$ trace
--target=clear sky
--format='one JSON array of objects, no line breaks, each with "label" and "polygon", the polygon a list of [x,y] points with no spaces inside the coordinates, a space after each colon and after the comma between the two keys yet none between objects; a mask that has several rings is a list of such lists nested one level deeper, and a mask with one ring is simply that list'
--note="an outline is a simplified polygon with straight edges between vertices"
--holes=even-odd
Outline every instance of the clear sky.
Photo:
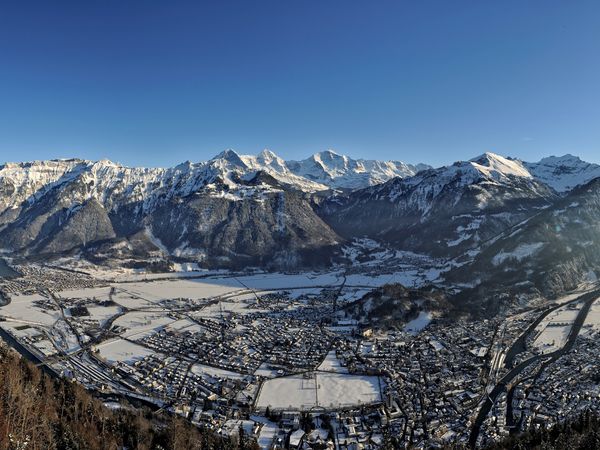
[{"label": "clear sky", "polygon": [[428,1],[339,0],[144,1],[22,1],[0,4],[0,162],[61,157],[107,158],[131,165],[166,166],[185,160],[204,161],[227,147],[249,154],[268,147],[285,158],[302,158],[328,148],[356,157],[425,162],[437,165],[491,151],[528,160],[571,152],[591,161],[600,162],[600,1],[454,0]]}]

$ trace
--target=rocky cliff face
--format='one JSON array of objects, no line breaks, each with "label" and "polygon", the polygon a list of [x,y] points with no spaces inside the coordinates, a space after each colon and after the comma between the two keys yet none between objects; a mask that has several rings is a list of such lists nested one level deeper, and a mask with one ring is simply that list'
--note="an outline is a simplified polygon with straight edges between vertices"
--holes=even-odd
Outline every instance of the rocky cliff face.
[{"label": "rocky cliff face", "polygon": [[0,243],[2,247],[22,254],[39,257],[79,251],[92,252],[94,257],[114,258],[165,256],[188,259],[221,266],[235,266],[258,265],[276,267],[295,267],[314,261],[319,255],[327,257],[340,238],[314,213],[309,200],[302,191],[284,184],[261,170],[252,170],[234,152],[225,152],[206,163],[185,163],[170,169],[150,169],[128,168],[110,162],[62,161],[4,166],[0,171],[0,184],[3,188],[0,201],[4,208],[1,214]]}]

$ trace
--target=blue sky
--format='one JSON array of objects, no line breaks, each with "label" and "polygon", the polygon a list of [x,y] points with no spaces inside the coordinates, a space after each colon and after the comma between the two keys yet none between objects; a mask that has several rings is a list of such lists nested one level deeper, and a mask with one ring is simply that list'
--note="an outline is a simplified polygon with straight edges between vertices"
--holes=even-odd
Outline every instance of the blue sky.
[{"label": "blue sky", "polygon": [[229,147],[248,154],[269,148],[286,158],[301,158],[328,147],[355,157],[390,159],[441,164],[491,151],[535,161],[545,155],[571,153],[600,163],[600,1],[379,1],[281,1],[88,1],[28,2],[0,5],[0,162],[61,157],[107,158],[131,165],[166,166],[185,160],[202,161]]}]

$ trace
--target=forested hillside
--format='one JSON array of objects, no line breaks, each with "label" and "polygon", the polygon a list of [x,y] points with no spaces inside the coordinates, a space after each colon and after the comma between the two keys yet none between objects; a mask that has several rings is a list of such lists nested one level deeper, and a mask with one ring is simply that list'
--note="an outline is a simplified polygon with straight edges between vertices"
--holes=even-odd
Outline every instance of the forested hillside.
[{"label": "forested hillside", "polygon": [[137,449],[141,450],[236,449],[246,447],[236,442],[222,438],[209,431],[200,430],[183,419],[154,414],[148,410],[128,408],[109,409],[99,400],[94,398],[80,385],[50,378],[39,369],[21,358],[15,353],[0,344],[0,449],[20,450],[24,449],[39,450],[74,450]]},{"label": "forested hillside", "polygon": [[557,425],[549,429],[528,432],[508,439],[488,448],[491,450],[525,449],[556,450],[595,450],[600,449],[600,417],[597,413],[589,412],[571,421]]}]

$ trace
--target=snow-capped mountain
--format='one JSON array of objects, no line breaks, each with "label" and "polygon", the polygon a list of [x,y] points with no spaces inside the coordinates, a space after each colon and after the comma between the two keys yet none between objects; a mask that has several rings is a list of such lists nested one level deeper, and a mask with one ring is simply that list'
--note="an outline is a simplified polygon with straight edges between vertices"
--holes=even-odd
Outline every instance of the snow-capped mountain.
[{"label": "snow-capped mountain", "polygon": [[242,267],[253,264],[291,267],[313,261],[325,264],[346,240],[368,236],[394,248],[447,258],[470,252],[479,252],[507,232],[550,208],[570,193],[569,188],[596,177],[600,167],[571,156],[546,158],[538,163],[526,163],[491,153],[436,169],[400,163],[353,159],[325,151],[301,161],[286,161],[267,149],[254,157],[227,150],[204,162],[186,162],[171,168],[130,168],[109,161],[63,160],[10,163],[0,166],[0,248],[22,255],[49,256],[80,252],[90,258],[109,260],[114,258],[151,260],[155,257],[183,258],[213,265]]},{"label": "snow-capped mountain", "polygon": [[547,184],[557,191],[563,193],[569,191],[578,186],[585,184],[594,179],[600,177],[600,165],[586,162],[575,156],[568,154],[561,157],[552,156],[543,159],[536,163],[524,163],[524,165],[531,174],[539,180]]},{"label": "snow-capped mountain", "polygon": [[332,189],[354,190],[382,183],[396,177],[404,178],[415,175],[419,171],[432,168],[426,164],[411,165],[398,161],[356,160],[344,155],[340,155],[331,150],[317,153],[306,159],[298,161],[286,161],[269,150],[264,150],[256,156],[239,155],[239,158],[248,170],[262,170],[269,174],[282,183],[299,188],[307,192],[314,192]]},{"label": "snow-capped mountain", "polygon": [[397,243],[401,248],[443,254],[450,254],[474,246],[493,237],[496,233],[525,219],[536,211],[549,205],[555,200],[556,196],[552,190],[531,176],[522,163],[491,153],[487,153],[471,160],[459,162],[449,166],[423,171],[412,177],[401,179],[397,178],[376,186],[355,191],[347,196],[333,196],[321,206],[319,213],[337,232],[346,237],[366,236]]},{"label": "snow-capped mountain", "polygon": [[246,155],[239,156],[245,166],[244,170],[249,170],[254,171],[261,170],[273,177],[283,184],[299,189],[305,192],[312,192],[325,191],[330,189],[334,186],[315,181],[299,175],[291,171],[287,162],[278,156],[274,152],[265,149],[256,156]]},{"label": "snow-capped mountain", "polygon": [[[318,153],[305,160],[287,162],[271,151],[265,150],[255,156],[241,155],[232,150],[225,150],[206,162],[193,163],[188,161],[172,168],[130,168],[105,160],[97,162],[77,159],[40,161],[21,163],[6,163],[0,167],[0,209],[12,208],[35,195],[40,195],[57,183],[63,183],[76,176],[83,176],[90,181],[94,181],[94,193],[101,196],[100,191],[113,190],[117,183],[128,188],[133,195],[142,196],[148,201],[157,194],[155,188],[171,184],[164,181],[172,180],[177,189],[172,195],[184,195],[218,179],[229,186],[237,183],[231,179],[242,177],[251,178],[259,171],[266,172],[282,184],[307,192],[314,192],[337,188],[359,188],[386,181],[392,178],[411,176],[417,171],[430,167],[423,165],[413,166],[398,162],[388,162],[356,160],[330,152]],[[318,168],[309,166],[319,160]]]},{"label": "snow-capped mountain", "polygon": [[270,263],[281,266],[296,264],[303,259],[317,257],[319,250],[334,246],[339,238],[314,212],[304,193],[281,183],[264,171],[248,167],[242,158],[233,151],[227,151],[206,162],[198,163],[187,162],[167,169],[130,168],[107,161],[66,160],[4,165],[0,169],[0,246],[24,254],[48,255],[81,250],[93,250],[94,258],[100,255],[126,257],[163,253],[196,259],[218,259],[222,265],[241,265]]},{"label": "snow-capped mountain", "polygon": [[304,160],[287,162],[288,169],[293,173],[304,178],[333,188],[344,189],[357,189],[378,184],[397,177],[402,178],[413,176],[419,171],[431,168],[432,167],[424,164],[412,165],[397,161],[383,161],[359,159],[355,160],[347,156],[338,154],[333,151],[329,150],[317,153]]},{"label": "snow-capped mountain", "polygon": [[0,167],[0,210],[15,207],[24,201],[46,189],[66,174],[74,171],[76,167],[86,165],[85,161],[75,159],[66,160],[37,161],[25,163],[6,163]]}]

